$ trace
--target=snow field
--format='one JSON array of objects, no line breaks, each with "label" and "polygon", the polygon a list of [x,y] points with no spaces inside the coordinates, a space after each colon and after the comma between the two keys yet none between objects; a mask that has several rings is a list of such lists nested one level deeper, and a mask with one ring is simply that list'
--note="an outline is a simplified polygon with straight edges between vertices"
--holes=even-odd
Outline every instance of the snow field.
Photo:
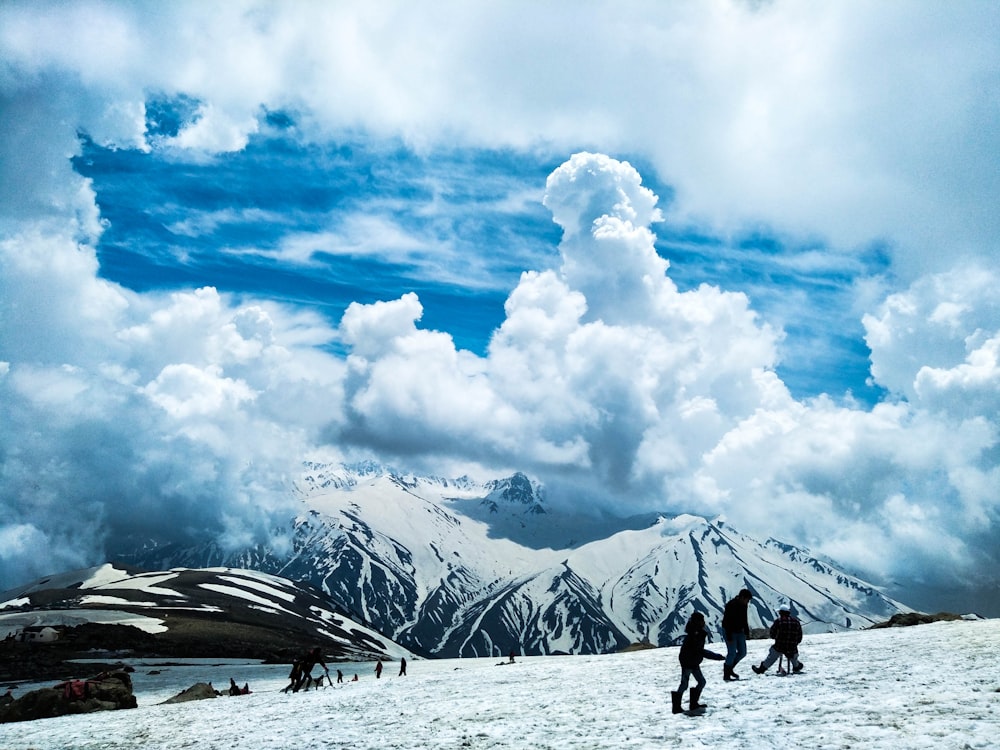
[{"label": "snow field", "polygon": [[[770,641],[750,642],[748,658],[737,668],[743,680],[725,684],[720,661],[702,664],[709,682],[702,697],[710,709],[701,718],[670,714],[670,695],[680,678],[676,647],[605,656],[529,657],[499,666],[506,659],[410,660],[407,677],[397,677],[398,663],[387,663],[381,680],[374,679],[373,664],[338,664],[349,681],[356,671],[361,680],[300,694],[280,694],[287,681],[288,666],[227,664],[161,668],[162,675],[145,674],[154,667],[135,662],[138,709],[0,726],[0,747],[11,750],[77,750],[271,748],[522,748],[562,750],[572,748],[891,748],[895,750],[1000,747],[1000,619],[975,622],[944,622],[908,628],[806,636],[800,652],[806,671],[797,676],[754,675],[749,666],[765,657]],[[210,679],[218,689],[226,687],[230,676],[251,683],[252,695],[165,706],[155,704],[195,682]],[[713,643],[709,647],[722,653],[725,644]]]}]

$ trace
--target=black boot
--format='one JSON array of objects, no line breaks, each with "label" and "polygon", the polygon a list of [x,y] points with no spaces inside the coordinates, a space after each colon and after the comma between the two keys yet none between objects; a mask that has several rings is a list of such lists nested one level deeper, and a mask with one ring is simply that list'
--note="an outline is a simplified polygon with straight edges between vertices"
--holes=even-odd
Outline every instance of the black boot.
[{"label": "black boot", "polygon": [[739,675],[734,672],[734,666],[724,665],[724,681],[732,681],[740,679]]},{"label": "black boot", "polygon": [[767,670],[762,661],[761,666],[753,665],[752,667],[753,671],[757,674],[762,674]]},{"label": "black boot", "polygon": [[672,705],[672,712],[675,714],[684,712],[681,704],[682,698],[682,693],[679,691],[671,691]]},{"label": "black boot", "polygon": [[689,711],[693,712],[703,710],[708,707],[704,704],[698,702],[703,688],[691,688],[689,692]]}]

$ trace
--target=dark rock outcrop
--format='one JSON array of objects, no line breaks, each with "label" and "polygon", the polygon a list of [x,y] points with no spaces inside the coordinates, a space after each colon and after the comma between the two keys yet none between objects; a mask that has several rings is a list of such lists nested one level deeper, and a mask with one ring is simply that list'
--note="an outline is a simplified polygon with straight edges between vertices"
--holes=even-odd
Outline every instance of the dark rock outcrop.
[{"label": "dark rock outcrop", "polygon": [[947,612],[940,612],[932,615],[916,612],[907,612],[893,615],[890,620],[872,625],[870,629],[886,628],[891,627],[902,627],[923,624],[927,624],[939,621],[950,621],[962,619],[960,615]]},{"label": "dark rock outcrop", "polygon": [[172,704],[210,698],[215,698],[219,695],[210,683],[199,682],[184,690],[172,697],[162,702],[162,704]]},{"label": "dark rock outcrop", "polygon": [[60,683],[52,687],[34,690],[0,707],[0,723],[24,721],[105,710],[136,708],[137,704],[129,675],[122,671],[102,674],[86,680],[73,680]]}]

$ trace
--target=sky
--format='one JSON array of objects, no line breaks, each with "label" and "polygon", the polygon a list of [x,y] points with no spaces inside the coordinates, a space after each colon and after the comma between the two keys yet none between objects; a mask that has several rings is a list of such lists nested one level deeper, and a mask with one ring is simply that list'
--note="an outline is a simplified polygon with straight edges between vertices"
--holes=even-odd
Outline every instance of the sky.
[{"label": "sky", "polygon": [[[11,750],[111,750],[251,747],[282,750],[291,743],[304,750],[330,748],[538,748],[566,750],[612,746],[639,750],[674,748],[693,750],[730,746],[759,750],[805,747],[827,750],[844,747],[937,749],[986,748],[996,745],[998,694],[995,660],[983,656],[1000,648],[1000,621],[941,622],[919,626],[805,636],[798,652],[804,671],[794,676],[778,676],[776,664],[759,677],[749,669],[767,656],[771,640],[750,640],[747,658],[739,664],[740,681],[723,682],[720,661],[702,662],[706,684],[699,700],[708,706],[703,715],[672,714],[670,692],[680,687],[679,646],[593,656],[554,656],[466,659],[408,660],[405,677],[391,660],[377,680],[371,661],[329,665],[343,670],[345,682],[294,694],[279,693],[288,683],[288,666],[221,659],[130,660],[137,708],[4,724],[4,738]],[[249,695],[157,705],[202,681],[224,690],[231,679],[252,689]],[[21,684],[14,689],[15,698],[54,683]],[[708,642],[708,650],[723,651],[717,642]]]},{"label": "sky", "polygon": [[625,516],[652,511],[721,516],[746,533],[805,545],[918,607],[1000,613],[1000,252],[1000,8],[994,3],[596,2],[379,2],[360,3],[190,2],[4,2],[0,14],[0,589],[55,571],[103,562],[127,541],[169,535],[234,547],[266,540],[295,507],[288,490],[303,461],[378,460],[416,473],[494,477],[521,470],[544,485],[550,503]]}]

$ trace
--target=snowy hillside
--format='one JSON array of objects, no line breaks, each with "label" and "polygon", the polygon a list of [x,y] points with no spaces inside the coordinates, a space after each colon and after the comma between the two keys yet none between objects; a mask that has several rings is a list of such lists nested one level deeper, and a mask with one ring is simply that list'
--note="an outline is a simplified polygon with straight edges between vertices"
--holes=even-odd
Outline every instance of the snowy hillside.
[{"label": "snowy hillside", "polygon": [[414,652],[440,656],[491,656],[503,654],[605,653],[642,640],[665,646],[677,638],[692,607],[716,619],[727,600],[746,586],[756,595],[750,613],[752,627],[762,627],[773,619],[779,602],[789,598],[808,632],[827,632],[864,627],[907,609],[870,586],[799,549],[771,540],[761,543],[718,521],[693,517],[628,519],[615,521],[572,516],[547,508],[542,491],[521,474],[489,483],[398,475],[371,464],[359,470],[311,465],[298,486],[304,511],[294,521],[293,552],[284,554],[262,547],[227,553],[218,549],[153,546],[131,556],[130,561],[146,567],[229,565],[263,570],[322,588],[353,615]]},{"label": "snowy hillside", "polygon": [[368,659],[377,656],[397,656],[409,654],[374,631],[338,613],[333,603],[322,593],[282,578],[255,571],[221,568],[192,570],[180,568],[155,572],[132,571],[108,564],[93,568],[47,577],[0,595],[0,640],[29,626],[74,626],[90,623],[132,625],[155,636],[155,651],[161,654],[193,652],[214,648],[216,655],[244,652],[279,653],[284,650],[296,652],[306,645],[322,644],[327,653],[346,659]]},{"label": "snowy hillside", "polygon": [[[178,750],[182,748],[280,750],[292,747],[302,750],[400,748],[530,748],[556,750],[616,748],[697,750],[701,748],[780,749],[952,750],[996,747],[1000,726],[1000,681],[993,656],[1000,651],[1000,619],[975,622],[944,622],[913,627],[807,636],[800,649],[806,671],[793,677],[752,674],[748,664],[764,657],[768,642],[752,642],[743,680],[723,683],[718,662],[706,664],[707,685],[701,699],[710,707],[701,717],[671,714],[669,693],[680,680],[676,647],[602,656],[528,657],[498,667],[496,659],[410,661],[405,678],[390,664],[381,679],[375,679],[371,664],[358,665],[359,681],[299,694],[280,694],[287,680],[285,667],[230,664],[180,668],[136,662],[133,677],[139,708],[0,726],[0,744],[10,750]],[[250,683],[253,694],[173,705],[155,704],[199,680],[225,685],[230,677]],[[34,686],[21,685],[17,697]]]}]

